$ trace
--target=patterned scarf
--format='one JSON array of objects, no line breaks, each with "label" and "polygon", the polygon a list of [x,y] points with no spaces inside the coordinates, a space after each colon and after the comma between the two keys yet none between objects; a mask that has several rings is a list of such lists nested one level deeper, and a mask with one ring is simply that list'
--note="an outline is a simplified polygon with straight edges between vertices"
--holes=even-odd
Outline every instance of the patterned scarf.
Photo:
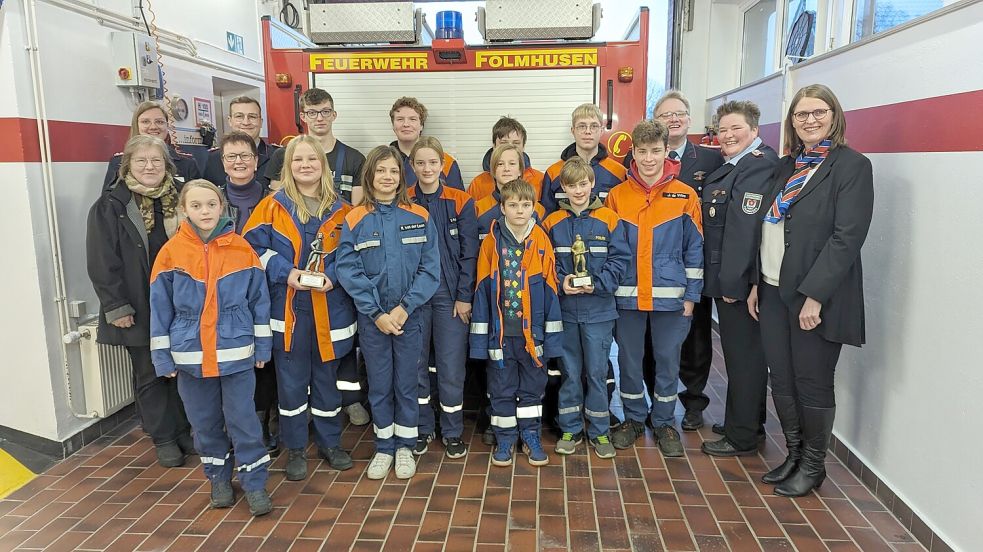
[{"label": "patterned scarf", "polygon": [[125,176],[125,182],[129,190],[134,194],[134,198],[141,213],[148,235],[155,226],[154,215],[154,199],[160,199],[164,218],[164,229],[168,239],[174,235],[180,223],[177,210],[178,198],[178,193],[171,176],[166,176],[162,184],[154,188],[148,187],[139,183],[130,173]]},{"label": "patterned scarf", "polygon": [[794,172],[788,180],[782,192],[776,198],[763,220],[769,223],[776,224],[781,221],[790,205],[804,187],[810,171],[812,170],[826,158],[832,142],[828,139],[823,141],[811,150],[802,152],[796,159]]}]

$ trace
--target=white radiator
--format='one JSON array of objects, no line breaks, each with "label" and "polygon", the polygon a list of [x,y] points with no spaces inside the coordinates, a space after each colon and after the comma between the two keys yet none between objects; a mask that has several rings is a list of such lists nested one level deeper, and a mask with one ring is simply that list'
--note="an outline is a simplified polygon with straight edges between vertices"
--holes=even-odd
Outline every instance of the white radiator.
[{"label": "white radiator", "polygon": [[86,411],[95,413],[104,418],[111,415],[133,401],[132,364],[126,347],[101,344],[96,342],[98,327],[95,322],[78,327],[82,337],[79,341],[83,376]]}]

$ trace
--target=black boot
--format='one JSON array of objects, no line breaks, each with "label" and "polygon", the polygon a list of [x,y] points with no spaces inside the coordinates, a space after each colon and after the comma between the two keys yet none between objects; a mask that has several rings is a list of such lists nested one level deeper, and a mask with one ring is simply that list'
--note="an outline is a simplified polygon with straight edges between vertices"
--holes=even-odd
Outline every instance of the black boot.
[{"label": "black boot", "polygon": [[779,483],[789,478],[798,466],[801,456],[801,434],[798,411],[794,398],[789,396],[773,395],[773,399],[786,441],[788,456],[782,464],[768,472],[761,479],[764,483],[773,484]]},{"label": "black boot", "polygon": [[835,408],[816,408],[803,406],[801,419],[803,438],[803,447],[802,458],[796,471],[787,479],[775,487],[774,493],[782,496],[795,497],[803,496],[821,485],[826,476],[824,463],[835,416]]}]

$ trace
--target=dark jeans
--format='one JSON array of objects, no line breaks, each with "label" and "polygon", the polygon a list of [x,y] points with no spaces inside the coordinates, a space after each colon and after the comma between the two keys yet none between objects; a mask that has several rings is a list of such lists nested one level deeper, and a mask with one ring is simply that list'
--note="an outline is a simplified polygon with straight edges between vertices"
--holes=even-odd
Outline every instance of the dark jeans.
[{"label": "dark jeans", "polygon": [[130,356],[133,367],[133,381],[135,402],[144,431],[149,434],[155,445],[167,444],[176,440],[180,435],[189,433],[190,426],[185,413],[184,406],[178,392],[175,378],[157,377],[148,346],[128,346],[127,350]]},{"label": "dark jeans", "polygon": [[828,341],[815,331],[805,331],[800,328],[798,317],[804,301],[804,296],[792,305],[786,305],[781,298],[777,287],[763,284],[759,286],[759,315],[765,355],[769,367],[773,395],[794,396],[799,407],[830,408],[835,407],[834,388],[834,373],[842,345]]}]

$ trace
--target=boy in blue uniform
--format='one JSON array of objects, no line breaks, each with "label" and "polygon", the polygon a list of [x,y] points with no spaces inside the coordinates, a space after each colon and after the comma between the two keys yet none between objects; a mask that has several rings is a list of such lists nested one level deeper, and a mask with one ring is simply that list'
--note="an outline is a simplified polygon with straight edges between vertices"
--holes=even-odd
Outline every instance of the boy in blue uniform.
[{"label": "boy in blue uniform", "polygon": [[470,343],[471,357],[490,359],[487,370],[488,392],[491,402],[491,422],[497,442],[491,462],[497,466],[511,466],[516,438],[521,437],[530,465],[544,466],[550,461],[540,441],[542,401],[547,379],[545,359],[560,356],[563,327],[557,295],[554,252],[545,231],[532,220],[535,195],[533,187],[523,180],[514,180],[501,187],[502,218],[494,222],[480,249],[477,268],[478,283],[473,306]]},{"label": "boy in blue uniform", "polygon": [[[595,176],[589,164],[577,156],[567,161],[559,175],[566,198],[558,200],[559,209],[547,217],[543,225],[549,235],[557,257],[557,273],[560,284],[560,305],[564,324],[563,349],[558,407],[561,436],[555,451],[560,454],[573,454],[584,437],[584,414],[587,420],[587,435],[599,458],[615,457],[615,450],[609,439],[609,420],[607,387],[608,363],[617,312],[614,294],[630,262],[628,245],[625,230],[616,213],[603,205],[599,198],[592,192]],[[575,281],[586,270],[591,283]],[[585,402],[582,375],[587,377],[587,394]]]}]

